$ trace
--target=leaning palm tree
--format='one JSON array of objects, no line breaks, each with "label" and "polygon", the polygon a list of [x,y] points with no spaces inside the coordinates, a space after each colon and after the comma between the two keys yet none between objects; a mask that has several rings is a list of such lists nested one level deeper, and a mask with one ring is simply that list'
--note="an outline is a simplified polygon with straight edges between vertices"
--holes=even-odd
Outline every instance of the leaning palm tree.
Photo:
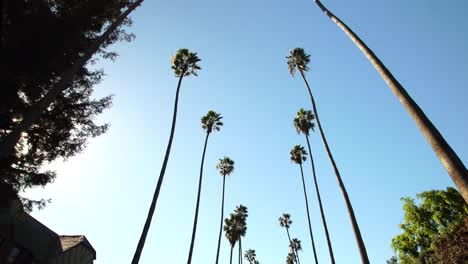
[{"label": "leaning palm tree", "polygon": [[249,264],[260,264],[258,260],[257,259],[256,253],[255,250],[251,249],[249,249],[245,252],[244,257],[248,262],[249,260]]},{"label": "leaning palm tree", "polygon": [[11,132],[0,142],[0,162],[4,159],[11,155],[14,155],[15,147],[20,139],[23,132],[27,131],[42,115],[42,114],[56,99],[60,95],[68,88],[70,83],[74,79],[76,74],[101,48],[111,38],[114,33],[122,24],[127,18],[144,0],[138,0],[129,4],[126,10],[117,17],[114,22],[110,24],[100,37],[78,58],[76,62],[71,65],[69,69],[64,72],[61,76],[57,76],[57,80],[59,80],[41,99],[30,107],[27,112],[25,112],[22,119],[17,126],[13,128]]},{"label": "leaning palm tree", "polygon": [[342,21],[331,12],[318,0],[314,0],[321,10],[338,26],[363,53],[371,63],[381,76],[413,119],[431,146],[445,168],[458,188],[464,199],[468,204],[468,172],[464,164],[455,152],[446,141],[442,135],[422,110],[384,64],[370,48],[361,40],[357,34]]},{"label": "leaning palm tree", "polygon": [[[289,228],[290,228],[293,222],[291,219],[291,215],[286,213],[283,213],[282,216],[279,217],[279,222],[280,226],[285,228],[287,233],[289,244],[293,243],[292,242],[291,237],[289,232]],[[294,258],[297,263],[300,263],[299,257],[298,256],[294,250]]]},{"label": "leaning palm tree", "polygon": [[314,125],[313,121],[315,117],[310,110],[305,111],[302,107],[297,113],[296,117],[294,119],[293,124],[297,132],[304,134],[307,142],[310,160],[311,162],[313,176],[315,188],[319,205],[322,221],[324,228],[328,246],[331,263],[333,264],[335,263],[333,251],[327,225],[323,207],[322,203],[319,189],[315,169],[314,160],[312,154],[309,138],[309,132],[314,130]]},{"label": "leaning palm tree", "polygon": [[310,55],[306,54],[302,48],[296,48],[290,52],[289,56],[287,56],[288,61],[287,61],[290,73],[294,77],[295,70],[297,69],[301,74],[309,93],[314,113],[322,140],[325,147],[325,149],[333,167],[339,186],[341,189],[346,205],[350,218],[355,236],[359,249],[361,257],[363,263],[368,264],[369,262],[364,242],[362,238],[356,218],[348,195],[346,189],[342,180],[337,166],[330,149],[321,124],[317,111],[315,100],[313,96],[309,85],[305,76],[305,72],[309,70],[308,65],[310,61]]},{"label": "leaning palm tree", "polygon": [[309,232],[313,250],[315,262],[317,264],[318,262],[314,240],[313,235],[311,222],[310,217],[308,201],[307,192],[305,187],[305,183],[303,169],[302,165],[305,160],[306,162],[306,157],[307,153],[302,146],[296,144],[290,152],[290,157],[291,161],[299,165],[300,167],[302,179],[303,189],[306,208],[308,222]]},{"label": "leaning palm tree", "polygon": [[210,134],[215,131],[219,131],[223,125],[221,121],[223,117],[218,113],[210,109],[207,114],[201,118],[202,128],[205,130],[206,134],[202,156],[200,170],[198,189],[197,199],[194,220],[190,247],[187,262],[189,264],[191,263],[196,233],[200,201],[202,184],[203,169],[206,150],[209,137]]},{"label": "leaning palm tree", "polygon": [[230,159],[231,158],[225,156],[223,159],[220,159],[218,164],[216,165],[216,169],[218,169],[220,173],[223,178],[222,190],[222,194],[221,219],[218,241],[216,259],[216,264],[218,264],[219,260],[219,255],[221,242],[221,238],[223,225],[224,203],[225,191],[225,184],[226,176],[228,176],[233,173],[234,169],[234,161]]},{"label": "leaning palm tree", "polygon": [[175,130],[179,95],[180,90],[183,78],[192,75],[197,76],[197,70],[201,69],[197,63],[201,60],[197,57],[197,53],[193,53],[186,49],[179,49],[176,54],[177,55],[172,56],[172,68],[176,77],[179,77],[176,93],[173,114],[172,124],[169,139],[159,177],[144,227],[138,243],[132,262],[132,264],[139,263],[140,256],[144,246],[145,242],[151,223],[160,191],[163,181],[169,157],[170,153]]},{"label": "leaning palm tree", "polygon": [[238,233],[239,247],[239,264],[242,264],[242,239],[246,234],[247,227],[246,222],[246,220],[248,216],[248,211],[247,207],[246,207],[241,204],[242,205],[237,206],[234,212],[237,216],[238,221],[237,222]]}]

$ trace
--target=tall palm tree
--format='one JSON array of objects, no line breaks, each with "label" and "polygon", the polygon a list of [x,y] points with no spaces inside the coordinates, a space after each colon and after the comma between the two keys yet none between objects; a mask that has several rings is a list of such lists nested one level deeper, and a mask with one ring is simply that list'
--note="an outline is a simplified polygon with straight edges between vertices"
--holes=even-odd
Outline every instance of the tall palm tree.
[{"label": "tall palm tree", "polygon": [[246,234],[247,227],[246,225],[247,209],[245,206],[241,205],[236,208],[235,212],[230,214],[230,217],[225,219],[225,223],[224,228],[225,234],[231,246],[230,255],[230,264],[232,264],[232,257],[233,249],[237,241],[240,241],[240,238]]},{"label": "tall palm tree", "polygon": [[251,249],[249,249],[245,252],[244,257],[248,262],[249,260],[249,264],[260,264],[258,260],[257,259],[256,253],[255,250]]},{"label": "tall palm tree", "polygon": [[230,218],[226,218],[224,221],[224,227],[225,235],[228,240],[230,244],[230,264],[232,264],[232,260],[233,250],[238,239],[238,234],[237,230],[235,226],[235,215],[231,213]]},{"label": "tall palm tree", "polygon": [[286,264],[292,264],[297,263],[297,258],[295,257],[297,257],[295,253],[292,251],[290,252],[289,252],[286,258]]},{"label": "tall palm tree", "polygon": [[310,55],[307,55],[302,48],[296,48],[290,52],[289,56],[287,56],[288,61],[287,62],[290,72],[293,77],[296,70],[297,69],[301,74],[309,93],[313,110],[317,123],[318,128],[329,159],[331,163],[333,168],[344,198],[349,215],[352,225],[355,236],[359,249],[362,261],[365,264],[369,264],[369,260],[365,246],[350,200],[343,182],[341,178],[340,173],[337,166],[330,149],[321,124],[317,110],[316,104],[309,85],[305,76],[304,72],[309,71],[308,64],[310,61]]},{"label": "tall palm tree", "polygon": [[331,263],[333,264],[335,263],[333,251],[327,225],[318,185],[315,169],[314,160],[312,154],[309,137],[310,130],[314,131],[314,125],[313,121],[315,117],[310,110],[305,111],[302,107],[297,113],[296,117],[294,119],[293,124],[297,132],[304,134],[306,139],[312,168],[314,183],[320,210],[322,221],[324,228],[328,246]]},{"label": "tall palm tree", "polygon": [[305,183],[303,169],[302,165],[305,160],[306,162],[307,156],[306,158],[307,153],[302,146],[296,144],[290,152],[290,157],[291,161],[299,165],[300,167],[302,179],[303,189],[306,208],[308,222],[310,238],[311,240],[314,256],[315,262],[317,264],[318,260],[316,252],[315,244],[313,236],[312,227],[310,217],[308,201],[307,192],[305,187]]},{"label": "tall palm tree", "polygon": [[[279,217],[279,223],[281,227],[285,228],[287,233],[289,244],[291,245],[292,242],[291,237],[289,231],[289,229],[293,222],[291,219],[291,215],[287,213],[283,213],[282,216]],[[300,263],[299,257],[293,249],[294,258],[297,263]]]},{"label": "tall palm tree", "polygon": [[238,230],[239,234],[238,238],[239,242],[239,264],[242,264],[242,239],[246,234],[247,227],[246,222],[246,220],[248,216],[248,211],[247,207],[246,207],[241,204],[242,205],[237,206],[234,212],[238,217],[235,219],[238,219]]},{"label": "tall palm tree", "polygon": [[137,0],[129,5],[125,11],[111,24],[108,27],[100,37],[96,39],[95,43],[89,47],[87,51],[66,71],[56,79],[61,80],[51,88],[48,93],[43,96],[36,104],[32,105],[26,113],[24,113],[22,120],[0,143],[0,161],[11,155],[14,155],[16,145],[20,138],[22,133],[26,131],[40,118],[42,114],[55,100],[59,95],[69,87],[69,83],[72,81],[76,74],[92,57],[120,26],[125,20],[144,0]]},{"label": "tall palm tree", "polygon": [[205,130],[206,134],[202,156],[199,179],[196,207],[193,226],[191,242],[188,256],[187,263],[189,264],[191,263],[196,233],[200,201],[202,184],[203,169],[205,156],[209,135],[214,131],[219,131],[223,125],[221,121],[223,117],[218,113],[210,109],[207,114],[201,118],[202,128]]},{"label": "tall palm tree", "polygon": [[389,86],[392,91],[415,122],[431,146],[445,168],[458,188],[464,199],[468,204],[468,172],[464,164],[455,152],[446,141],[442,135],[422,110],[384,64],[370,48],[361,40],[357,34],[342,21],[331,12],[318,0],[314,0],[319,7],[350,39],[363,53],[370,62]]},{"label": "tall palm tree", "polygon": [[295,238],[293,238],[290,244],[290,249],[295,252],[296,252],[296,255],[299,256],[298,252],[301,250],[302,250],[301,241],[299,239]]},{"label": "tall palm tree", "polygon": [[201,69],[197,63],[201,61],[198,57],[197,53],[193,53],[186,49],[179,49],[176,54],[172,58],[172,68],[176,77],[179,77],[176,93],[174,105],[172,124],[169,139],[160,173],[156,187],[145,223],[144,227],[137,246],[132,262],[132,264],[137,264],[139,261],[152,220],[163,181],[169,157],[170,153],[175,130],[179,95],[180,90],[183,78],[192,75],[197,76],[197,70]]},{"label": "tall palm tree", "polygon": [[218,264],[219,260],[219,255],[221,242],[221,238],[223,226],[224,203],[225,191],[225,184],[226,176],[228,176],[233,173],[234,169],[234,161],[230,159],[231,158],[225,156],[224,158],[219,160],[219,162],[216,166],[216,169],[218,169],[223,179],[222,190],[222,200],[221,213],[221,217],[218,241],[216,259],[216,264]]}]

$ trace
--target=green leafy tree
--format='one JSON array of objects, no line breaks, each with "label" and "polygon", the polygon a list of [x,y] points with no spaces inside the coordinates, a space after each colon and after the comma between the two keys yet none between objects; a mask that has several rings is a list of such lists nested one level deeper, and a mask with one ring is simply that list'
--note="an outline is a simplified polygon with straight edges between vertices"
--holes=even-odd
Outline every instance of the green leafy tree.
[{"label": "green leafy tree", "polygon": [[456,185],[467,203],[468,203],[468,175],[466,167],[455,152],[446,141],[442,135],[418,105],[393,75],[391,72],[377,56],[354,31],[330,11],[318,0],[314,0],[317,5],[350,39],[363,53],[388,85],[392,91],[415,122],[429,143]]},{"label": "green leafy tree", "polygon": [[310,55],[306,54],[303,48],[294,48],[287,57],[287,62],[290,73],[293,77],[297,69],[299,71],[306,86],[309,94],[314,114],[326,152],[334,170],[338,183],[343,195],[357,243],[363,264],[369,264],[369,260],[363,239],[355,215],[353,208],[336,163],[333,157],[320,121],[315,101],[311,89],[305,76],[305,74],[309,69],[308,65],[310,61]]},{"label": "green leafy tree", "polygon": [[219,160],[219,162],[216,166],[216,170],[217,168],[223,179],[222,188],[222,197],[221,204],[222,202],[221,211],[221,220],[218,241],[216,259],[216,264],[218,264],[219,260],[219,255],[221,242],[221,238],[223,227],[224,204],[225,192],[225,184],[226,176],[228,176],[232,174],[234,170],[234,161],[228,157],[225,156],[224,158]]},{"label": "green leafy tree", "polygon": [[[102,59],[115,59],[116,53],[109,50],[109,46],[121,40],[131,40],[133,35],[126,32],[123,27],[131,25],[131,21],[123,10],[132,10],[137,7],[127,0],[64,1],[56,0],[45,1],[3,0],[2,5],[2,23],[0,35],[0,82],[3,86],[0,90],[0,183],[10,191],[0,193],[0,199],[5,201],[17,198],[19,193],[35,186],[45,186],[53,181],[56,176],[55,172],[42,170],[43,165],[58,159],[67,159],[79,153],[84,149],[89,138],[98,136],[107,131],[109,125],[96,123],[94,118],[111,105],[111,95],[98,99],[93,99],[93,88],[102,80],[104,73],[101,69],[93,69],[85,63],[94,55],[93,62]],[[45,205],[45,200],[31,200],[20,196],[27,211],[31,211],[35,205],[41,207]],[[56,86],[61,86],[60,92],[56,92]],[[73,67],[73,74],[67,73]],[[6,193],[12,194],[7,198]]]},{"label": "green leafy tree", "polygon": [[250,264],[260,264],[260,263],[257,259],[256,253],[255,250],[251,249],[249,249],[245,252],[244,257],[249,263]]},{"label": "green leafy tree", "polygon": [[456,189],[449,187],[446,191],[440,190],[433,190],[420,193],[416,196],[422,202],[418,203],[409,197],[402,198],[404,215],[403,221],[399,226],[403,232],[392,239],[392,247],[395,251],[401,263],[417,263],[419,259],[429,258],[433,253],[433,242],[442,234],[450,233],[454,226],[462,223],[463,219],[468,216],[468,207],[463,198]]},{"label": "green leafy tree", "polygon": [[313,176],[315,188],[319,205],[320,211],[328,246],[330,259],[332,264],[335,263],[333,251],[332,246],[325,215],[322,203],[318,184],[315,169],[315,165],[313,157],[309,139],[310,131],[314,131],[314,125],[313,120],[314,122],[315,117],[312,113],[312,111],[301,108],[297,113],[296,117],[294,119],[293,124],[298,134],[303,133],[306,139],[309,153],[309,157],[311,162]]},{"label": "green leafy tree", "polygon": [[[290,152],[290,157],[291,161],[299,165],[300,166],[301,174],[303,189],[304,197],[306,208],[308,223],[310,237],[315,261],[316,264],[318,263],[318,260],[315,245],[310,217],[308,201],[307,192],[305,187],[305,183],[303,169],[302,165],[307,159],[307,153],[302,146],[296,144]],[[297,257],[298,256],[298,252],[296,252]]]},{"label": "green leafy tree", "polygon": [[203,169],[206,151],[209,135],[214,131],[219,131],[223,125],[222,118],[221,114],[216,112],[210,109],[207,114],[201,118],[202,128],[205,130],[206,134],[202,156],[200,170],[197,199],[194,220],[192,234],[191,242],[188,256],[187,263],[190,264],[192,260],[193,251],[195,240],[197,227],[198,217],[200,202],[202,185],[203,173]]},{"label": "green leafy tree", "polygon": [[186,49],[179,49],[175,55],[171,59],[172,63],[171,67],[174,71],[176,77],[178,77],[178,83],[176,91],[173,114],[171,129],[169,139],[159,177],[145,223],[136,249],[133,257],[132,264],[138,264],[146,239],[156,207],[157,202],[165,174],[166,169],[169,158],[175,130],[177,115],[179,95],[180,90],[183,78],[192,75],[197,76],[197,70],[201,69],[198,64],[201,60],[198,58],[197,53],[193,53]]}]

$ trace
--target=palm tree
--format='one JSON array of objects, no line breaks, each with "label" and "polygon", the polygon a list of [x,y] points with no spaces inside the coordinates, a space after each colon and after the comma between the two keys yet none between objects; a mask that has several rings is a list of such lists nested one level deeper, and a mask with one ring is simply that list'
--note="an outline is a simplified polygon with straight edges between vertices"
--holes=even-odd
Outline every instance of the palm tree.
[{"label": "palm tree", "polygon": [[445,168],[458,188],[464,199],[468,204],[468,172],[464,164],[455,152],[446,141],[442,135],[422,110],[384,64],[370,48],[361,40],[357,34],[342,21],[331,12],[318,0],[314,0],[321,10],[337,25],[364,54],[384,80],[415,122],[431,146]]},{"label": "palm tree", "polygon": [[207,114],[201,118],[202,127],[206,132],[206,134],[204,146],[201,163],[200,170],[197,199],[195,214],[193,226],[191,242],[188,257],[187,263],[189,264],[191,263],[196,233],[200,201],[202,184],[203,168],[205,156],[209,135],[214,131],[219,131],[223,125],[221,121],[222,117],[221,114],[217,113],[213,110],[209,110]]},{"label": "palm tree", "polygon": [[26,131],[40,118],[42,114],[55,100],[59,95],[69,87],[69,83],[72,81],[76,74],[92,57],[121,25],[126,19],[144,0],[138,0],[133,3],[129,4],[128,8],[121,14],[117,18],[104,32],[74,64],[66,71],[62,75],[57,77],[59,81],[38,102],[31,106],[29,110],[24,114],[21,121],[0,143],[0,161],[15,153],[15,146],[21,137],[22,133]]},{"label": "palm tree", "polygon": [[298,252],[301,250],[302,250],[301,241],[299,239],[295,238],[293,238],[290,244],[290,249],[294,252],[296,252],[296,255],[299,256]]},{"label": "palm tree", "polygon": [[344,198],[352,225],[355,236],[359,249],[362,261],[362,263],[369,264],[369,260],[367,254],[364,242],[362,238],[356,218],[348,195],[346,189],[342,180],[337,166],[330,149],[323,130],[321,124],[317,111],[317,109],[314,98],[312,94],[311,90],[304,73],[309,70],[308,65],[310,61],[310,55],[307,55],[302,48],[296,48],[290,52],[289,56],[287,56],[288,61],[287,61],[290,72],[293,77],[296,69],[300,72],[303,79],[308,90],[313,108],[313,112],[315,116],[321,137],[327,153],[332,165]]},{"label": "palm tree", "polygon": [[293,124],[297,132],[304,134],[307,142],[309,154],[310,159],[312,168],[314,182],[318,201],[321,215],[322,221],[324,228],[328,246],[331,263],[335,263],[333,251],[327,225],[323,207],[322,203],[319,189],[315,169],[314,160],[312,154],[309,137],[310,130],[314,131],[314,125],[313,121],[315,117],[310,110],[305,111],[302,107],[297,113],[296,117],[294,119]]},{"label": "palm tree", "polygon": [[219,160],[219,162],[216,166],[220,173],[223,178],[222,197],[221,216],[221,220],[219,233],[217,249],[216,260],[216,264],[218,264],[221,241],[221,237],[223,225],[224,202],[225,192],[225,182],[226,176],[229,176],[234,170],[234,161],[230,159],[231,158],[225,156],[224,158]]},{"label": "palm tree", "polygon": [[245,252],[244,257],[248,262],[249,260],[249,264],[260,264],[258,260],[257,259],[256,253],[255,250],[251,249],[249,249]]},{"label": "palm tree", "polygon": [[[290,227],[293,222],[291,219],[291,215],[287,213],[283,213],[282,216],[279,217],[279,222],[280,226],[285,228],[286,229],[289,243],[291,245],[292,242],[289,230]],[[300,263],[299,257],[293,249],[294,258],[297,263]]]},{"label": "palm tree", "polygon": [[132,262],[132,264],[136,264],[139,263],[140,256],[144,246],[145,242],[151,223],[160,191],[163,181],[169,157],[173,140],[176,122],[179,94],[183,77],[192,75],[197,76],[197,70],[201,69],[197,63],[202,60],[198,59],[197,53],[193,53],[186,49],[179,49],[176,54],[171,59],[172,63],[171,67],[174,71],[176,77],[179,77],[176,93],[174,107],[172,123],[169,139],[167,146],[163,163],[161,169],[160,174],[153,197],[142,233],[139,240]]},{"label": "palm tree", "polygon": [[233,249],[237,241],[240,241],[240,238],[246,234],[247,227],[246,225],[247,209],[245,206],[241,205],[235,208],[237,209],[232,213],[230,214],[230,218],[226,218],[224,228],[225,234],[231,246],[230,257],[230,264],[232,264],[232,257]]},{"label": "palm tree", "polygon": [[232,264],[232,256],[234,247],[238,239],[238,233],[235,227],[235,221],[234,219],[235,215],[231,213],[230,218],[226,218],[224,221],[224,227],[225,235],[228,240],[230,244],[230,264]]},{"label": "palm tree", "polygon": [[246,207],[241,204],[242,205],[237,206],[234,212],[238,217],[235,219],[238,219],[238,230],[239,234],[238,238],[239,242],[239,264],[242,264],[242,239],[246,234],[247,227],[246,224],[246,220],[248,216],[248,211],[247,207]]},{"label": "palm tree", "polygon": [[296,259],[297,261],[296,254],[292,251],[288,253],[286,260],[286,264],[292,264],[297,263]]},{"label": "palm tree", "polygon": [[318,262],[313,235],[311,222],[310,217],[308,201],[305,185],[304,175],[302,166],[303,162],[307,159],[306,157],[307,153],[302,146],[296,144],[290,152],[291,158],[290,156],[291,161],[299,165],[300,167],[302,179],[303,189],[306,208],[308,222],[310,238],[311,240],[314,256],[315,262],[317,264]]}]

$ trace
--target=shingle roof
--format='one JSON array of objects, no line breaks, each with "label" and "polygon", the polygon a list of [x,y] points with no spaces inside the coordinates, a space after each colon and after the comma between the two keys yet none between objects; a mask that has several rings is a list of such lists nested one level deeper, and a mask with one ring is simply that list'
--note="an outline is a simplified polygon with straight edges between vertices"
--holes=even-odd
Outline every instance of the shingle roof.
[{"label": "shingle roof", "polygon": [[94,257],[95,259],[96,253],[96,252],[85,236],[81,235],[72,235],[68,236],[60,236],[60,240],[62,248],[64,252],[69,249],[74,247],[82,243],[83,243],[83,245],[87,247],[93,252]]}]

